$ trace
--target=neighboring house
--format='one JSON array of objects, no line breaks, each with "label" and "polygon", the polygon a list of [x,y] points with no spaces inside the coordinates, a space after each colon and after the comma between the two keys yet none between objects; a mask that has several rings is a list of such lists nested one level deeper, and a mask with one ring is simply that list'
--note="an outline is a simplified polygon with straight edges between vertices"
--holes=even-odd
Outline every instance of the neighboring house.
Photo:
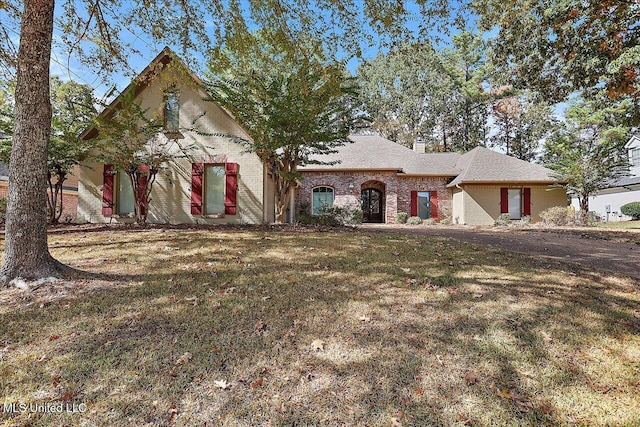
[{"label": "neighboring house", "polygon": [[[78,199],[78,168],[74,167],[71,174],[68,175],[63,186],[63,211],[59,222],[72,222],[76,220],[77,205]],[[9,184],[8,179],[9,172],[8,165],[0,161],[0,199],[6,199],[8,194],[8,188]]]},{"label": "neighboring house", "polygon": [[339,148],[337,153],[315,158],[322,161],[340,162],[332,166],[312,165],[301,168],[303,179],[297,193],[297,209],[307,208],[314,214],[325,204],[355,208],[362,207],[365,222],[395,223],[397,212],[403,212],[425,219],[441,220],[447,218],[458,224],[481,225],[493,224],[502,213],[508,213],[513,221],[529,215],[533,222],[540,220],[540,212],[550,207],[567,205],[566,191],[559,187],[550,170],[479,146],[464,155],[453,153],[424,153],[424,144],[417,144],[412,150],[378,136],[351,136],[352,143]]},{"label": "neighboring house", "polygon": [[[640,202],[640,136],[632,136],[625,146],[628,151],[630,166],[630,171],[629,175],[612,182],[608,186],[589,198],[589,210],[595,213],[606,221],[614,221],[629,220],[632,218],[622,214],[620,211],[621,206],[631,202]],[[572,197],[572,205],[579,209],[579,203],[577,197]]]},{"label": "neighboring house", "polygon": [[[224,135],[232,135],[248,139],[246,133],[226,110],[214,103],[202,100],[209,96],[203,89],[200,81],[169,48],[165,48],[151,63],[100,115],[116,115],[124,96],[133,96],[150,115],[164,116],[165,131],[159,138],[174,137],[177,132],[180,146],[195,146],[188,158],[178,159],[158,174],[152,190],[147,219],[152,223],[259,223],[273,221],[273,193],[262,162],[255,154],[247,153],[244,147]],[[124,172],[115,173],[113,165],[85,163],[80,166],[78,193],[78,222],[131,222],[133,215],[133,195],[131,183]],[[84,131],[83,138],[101,138],[96,128]]]}]

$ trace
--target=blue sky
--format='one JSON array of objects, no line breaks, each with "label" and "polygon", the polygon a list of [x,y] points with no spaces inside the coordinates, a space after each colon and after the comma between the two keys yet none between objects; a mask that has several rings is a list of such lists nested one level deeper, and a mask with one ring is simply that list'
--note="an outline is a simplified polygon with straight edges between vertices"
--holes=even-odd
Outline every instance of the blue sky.
[{"label": "blue sky", "polygon": [[[107,82],[102,81],[98,71],[79,63],[74,57],[67,54],[63,46],[60,28],[56,27],[54,34],[54,47],[51,60],[51,73],[60,76],[63,80],[72,79],[89,85],[94,88],[97,97],[102,97],[115,86],[118,92],[123,89],[131,80],[133,76],[123,68],[121,72],[113,74]],[[122,30],[120,35],[123,41],[127,42],[141,54],[130,52],[127,58],[128,65],[136,74],[142,71],[147,64],[160,52],[165,45],[160,43],[155,43],[152,39],[137,31],[121,26]],[[419,6],[413,1],[407,2],[405,6],[409,14],[405,27],[416,35],[421,22]],[[365,48],[362,53],[365,59],[372,58],[380,51],[385,51],[384,42],[380,37],[375,37],[373,45]],[[204,69],[206,60],[202,54],[196,54],[196,64],[189,63],[196,73],[201,74]],[[361,60],[353,57],[347,64],[349,70],[354,73]],[[56,10],[56,17],[64,12],[59,3]],[[168,45],[177,52],[181,52],[178,46]],[[447,38],[443,34],[433,34],[433,40],[438,35]]]}]

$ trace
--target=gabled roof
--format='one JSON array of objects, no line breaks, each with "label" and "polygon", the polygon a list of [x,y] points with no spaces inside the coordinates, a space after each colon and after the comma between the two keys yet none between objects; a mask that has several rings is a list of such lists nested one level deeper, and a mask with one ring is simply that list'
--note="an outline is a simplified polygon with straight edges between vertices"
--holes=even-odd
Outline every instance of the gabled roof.
[{"label": "gabled roof", "polygon": [[[108,117],[114,114],[120,107],[125,96],[131,95],[135,98],[147,87],[160,70],[173,61],[177,63],[186,71],[188,76],[201,88],[202,82],[198,76],[194,74],[178,56],[169,47],[165,47],[145,68],[98,116],[98,118]],[[89,139],[94,138],[98,135],[98,131],[95,126],[91,126],[84,131],[80,137],[84,139]]]},{"label": "gabled roof", "polygon": [[477,147],[459,158],[456,167],[460,172],[458,176],[448,185],[449,187],[464,184],[498,183],[502,182],[517,183],[530,183],[534,182],[543,183],[557,183],[561,181],[554,177],[553,171],[540,165],[531,163],[482,147]]},{"label": "gabled roof", "polygon": [[373,135],[352,135],[348,138],[353,142],[338,148],[338,152],[332,154],[312,157],[312,159],[324,162],[338,162],[334,165],[309,165],[299,168],[302,171],[380,170],[393,171],[400,173],[416,175],[447,176],[454,177],[460,172],[454,168],[459,154],[449,153],[418,154],[412,150],[382,137]]}]

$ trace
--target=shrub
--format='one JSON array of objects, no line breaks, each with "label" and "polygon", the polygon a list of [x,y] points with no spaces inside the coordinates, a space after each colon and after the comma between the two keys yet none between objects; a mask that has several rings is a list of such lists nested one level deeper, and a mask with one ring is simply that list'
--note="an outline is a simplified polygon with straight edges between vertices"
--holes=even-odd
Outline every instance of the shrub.
[{"label": "shrub", "polygon": [[420,217],[414,216],[411,217],[407,219],[407,224],[412,225],[420,225],[424,222],[423,221]]},{"label": "shrub", "polygon": [[402,224],[406,224],[409,217],[409,215],[405,212],[398,212],[396,215],[396,219],[397,223]]},{"label": "shrub", "polygon": [[508,213],[503,213],[495,220],[494,225],[497,226],[506,226],[510,224],[510,214]]},{"label": "shrub", "polygon": [[436,221],[434,219],[431,218],[423,220],[423,224],[426,225],[435,225],[436,223]]},{"label": "shrub", "polygon": [[556,206],[546,209],[540,213],[540,216],[546,225],[560,226],[575,225],[576,222],[575,217],[575,212],[573,207]]},{"label": "shrub", "polygon": [[639,220],[640,218],[640,201],[638,202],[631,202],[624,205],[620,207],[620,210],[622,214],[629,216],[633,218],[633,220]]},{"label": "shrub", "polygon": [[301,205],[301,211],[297,218],[298,222],[305,224],[312,224],[328,226],[353,225],[362,223],[363,219],[363,212],[359,209],[350,209],[346,207],[330,206],[322,206],[318,215],[312,215],[308,213],[308,204]]}]

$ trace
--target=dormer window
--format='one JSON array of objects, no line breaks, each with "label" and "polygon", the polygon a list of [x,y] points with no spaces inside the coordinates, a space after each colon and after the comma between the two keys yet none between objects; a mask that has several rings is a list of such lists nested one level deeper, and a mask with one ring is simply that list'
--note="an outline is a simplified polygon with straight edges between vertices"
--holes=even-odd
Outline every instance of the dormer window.
[{"label": "dormer window", "polygon": [[164,128],[165,132],[179,132],[179,94],[175,92],[170,92],[165,94],[164,99]]}]

